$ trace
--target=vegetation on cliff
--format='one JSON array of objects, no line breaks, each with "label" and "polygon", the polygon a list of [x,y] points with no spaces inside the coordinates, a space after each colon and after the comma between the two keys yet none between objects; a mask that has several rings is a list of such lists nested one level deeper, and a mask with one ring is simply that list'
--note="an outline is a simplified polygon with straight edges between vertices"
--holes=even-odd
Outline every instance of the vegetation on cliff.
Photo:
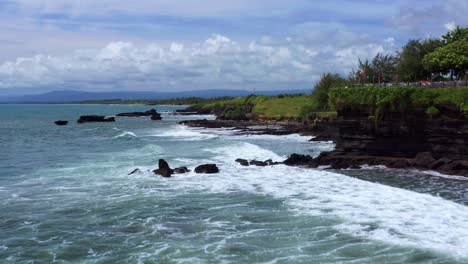
[{"label": "vegetation on cliff", "polygon": [[410,111],[423,111],[432,117],[439,114],[443,109],[452,111],[451,115],[459,113],[462,116],[468,117],[468,87],[458,87],[438,89],[434,88],[404,87],[382,87],[369,86],[365,87],[343,88],[335,88],[330,91],[329,96],[329,104],[331,108],[339,112],[346,111],[350,111],[367,108],[369,116],[374,116],[378,118],[387,113],[391,112],[406,113]]},{"label": "vegetation on cliff", "polygon": [[316,104],[315,100],[312,99],[311,95],[301,94],[303,95],[290,95],[268,96],[260,96],[252,95],[245,97],[241,97],[229,100],[224,100],[206,104],[199,104],[192,106],[195,108],[210,111],[216,113],[226,119],[242,120],[247,117],[251,118],[255,118],[273,120],[293,119],[298,118],[305,107],[310,107],[314,108]]}]

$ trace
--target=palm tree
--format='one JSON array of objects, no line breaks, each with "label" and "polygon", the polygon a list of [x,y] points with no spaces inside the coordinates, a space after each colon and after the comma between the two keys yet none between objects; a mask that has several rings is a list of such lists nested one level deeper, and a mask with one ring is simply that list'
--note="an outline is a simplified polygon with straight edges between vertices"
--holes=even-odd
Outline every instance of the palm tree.
[{"label": "palm tree", "polygon": [[382,53],[378,53],[374,58],[372,61],[372,65],[373,73],[377,75],[378,81],[378,83],[391,81],[396,69],[396,66],[398,61],[396,57],[390,54],[383,55]]},{"label": "palm tree", "polygon": [[373,83],[375,78],[374,73],[374,69],[372,64],[367,58],[364,62],[360,59],[358,59],[359,63],[358,68],[358,73],[357,71],[358,76],[358,80],[363,83],[367,83],[371,82]]}]

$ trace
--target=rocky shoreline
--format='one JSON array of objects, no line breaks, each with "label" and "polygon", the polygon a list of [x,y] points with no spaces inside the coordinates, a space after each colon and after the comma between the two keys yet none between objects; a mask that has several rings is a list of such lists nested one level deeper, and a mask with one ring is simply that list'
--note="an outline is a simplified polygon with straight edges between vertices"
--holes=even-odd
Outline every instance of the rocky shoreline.
[{"label": "rocky shoreline", "polygon": [[[315,120],[311,122],[283,121],[276,122],[257,120],[226,120],[222,119],[210,120],[191,120],[179,123],[191,127],[216,128],[228,128],[236,130],[237,134],[274,135],[300,134],[307,136],[314,136],[313,141],[332,141],[336,143],[336,150],[329,152],[324,152],[315,157],[293,154],[282,163],[291,166],[301,166],[314,168],[325,166],[334,169],[358,169],[364,166],[373,166],[382,165],[389,168],[404,169],[430,170],[449,175],[468,176],[468,121],[463,118],[452,117],[448,119],[428,119],[426,115],[416,112],[410,115],[390,115],[379,121],[378,126],[374,120],[368,118],[368,114],[366,108],[356,111],[346,110],[338,113],[339,118]],[[208,114],[188,109],[183,115],[196,114]]]}]

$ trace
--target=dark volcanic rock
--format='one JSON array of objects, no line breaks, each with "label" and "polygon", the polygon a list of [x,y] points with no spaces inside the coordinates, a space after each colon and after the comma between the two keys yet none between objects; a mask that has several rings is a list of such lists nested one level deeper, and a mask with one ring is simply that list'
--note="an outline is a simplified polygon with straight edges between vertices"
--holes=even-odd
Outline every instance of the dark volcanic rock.
[{"label": "dark volcanic rock", "polygon": [[133,170],[133,171],[128,174],[129,175],[131,175],[142,172],[140,170],[140,169],[137,168]]},{"label": "dark volcanic rock", "polygon": [[195,172],[198,174],[210,174],[219,173],[219,170],[216,164],[204,164],[206,165],[201,165],[195,168]]},{"label": "dark volcanic rock", "polygon": [[[356,167],[364,165],[382,165],[392,168],[413,168],[425,170],[435,170],[446,174],[468,176],[468,119],[449,107],[439,109],[441,113],[440,118],[428,118],[424,108],[413,107],[413,109],[404,113],[388,111],[376,121],[374,114],[374,107],[353,105],[353,108],[338,107],[338,118],[333,122],[338,129],[335,151],[323,153],[314,159],[305,156],[295,155],[286,160],[285,164],[313,167],[323,165],[338,169]],[[322,140],[327,138],[319,136]]]},{"label": "dark volcanic rock", "polygon": [[283,162],[286,165],[290,166],[305,165],[309,164],[309,163],[314,161],[314,159],[310,156],[308,155],[292,154]]},{"label": "dark volcanic rock", "polygon": [[399,160],[395,160],[393,163],[389,164],[388,168],[389,167],[396,168],[407,168],[411,166],[411,163],[406,159],[397,159]]},{"label": "dark volcanic rock", "polygon": [[249,166],[249,162],[247,160],[243,159],[236,159],[235,161],[241,165],[244,166]]},{"label": "dark volcanic rock", "polygon": [[121,113],[117,114],[117,116],[122,117],[133,117],[150,116],[156,115],[159,113],[154,109],[149,110],[144,112],[131,112]]},{"label": "dark volcanic rock", "polygon": [[415,167],[429,168],[430,166],[435,160],[431,153],[429,152],[422,152],[417,154],[412,163]]},{"label": "dark volcanic rock", "polygon": [[153,171],[154,173],[162,176],[163,177],[171,177],[174,171],[171,169],[166,161],[162,159],[160,159],[158,164],[159,166],[159,168],[158,169]]},{"label": "dark volcanic rock", "polygon": [[451,162],[451,160],[446,158],[443,158],[436,160],[429,165],[429,169],[434,170],[438,169],[443,166]]},{"label": "dark volcanic rock", "polygon": [[268,165],[267,163],[263,161],[251,160],[249,163],[250,165],[264,167]]},{"label": "dark volcanic rock", "polygon": [[175,174],[182,174],[190,172],[190,170],[186,167],[178,167],[180,168],[176,168],[173,170]]},{"label": "dark volcanic rock", "polygon": [[55,121],[54,123],[59,126],[63,126],[68,124],[68,121],[64,120],[57,120],[59,121]]},{"label": "dark volcanic rock", "polygon": [[152,115],[151,116],[151,120],[158,121],[158,120],[162,120],[161,114],[157,113]]},{"label": "dark volcanic rock", "polygon": [[81,124],[82,123],[95,122],[115,122],[115,118],[114,117],[110,117],[95,115],[88,115],[84,116],[80,116],[80,117],[77,122]]}]

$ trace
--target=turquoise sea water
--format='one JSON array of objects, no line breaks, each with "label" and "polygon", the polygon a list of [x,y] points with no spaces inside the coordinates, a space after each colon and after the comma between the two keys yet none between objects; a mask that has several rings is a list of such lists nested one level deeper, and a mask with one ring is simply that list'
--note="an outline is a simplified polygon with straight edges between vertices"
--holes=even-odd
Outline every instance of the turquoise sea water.
[{"label": "turquoise sea water", "polygon": [[[373,169],[338,172],[277,166],[273,167],[242,167],[234,162],[236,158],[281,160],[293,152],[316,155],[321,151],[333,149],[333,144],[310,142],[299,136],[237,136],[227,130],[190,129],[175,123],[180,120],[194,118],[163,114],[164,121],[151,121],[147,118],[118,118],[116,123],[75,124],[79,115],[90,114],[112,115],[120,112],[149,110],[143,106],[64,105],[0,105],[0,263],[468,263],[468,181],[460,178],[449,178],[413,172]],[[159,158],[165,158],[172,167],[187,166],[192,169],[198,165],[214,161],[222,172],[215,175],[198,175],[191,173],[167,179],[159,177],[148,171],[155,168]],[[59,119],[72,120],[68,126],[60,127],[52,123]],[[158,111],[169,112],[176,107],[157,107]],[[140,174],[128,175],[135,167],[143,170]]]}]

